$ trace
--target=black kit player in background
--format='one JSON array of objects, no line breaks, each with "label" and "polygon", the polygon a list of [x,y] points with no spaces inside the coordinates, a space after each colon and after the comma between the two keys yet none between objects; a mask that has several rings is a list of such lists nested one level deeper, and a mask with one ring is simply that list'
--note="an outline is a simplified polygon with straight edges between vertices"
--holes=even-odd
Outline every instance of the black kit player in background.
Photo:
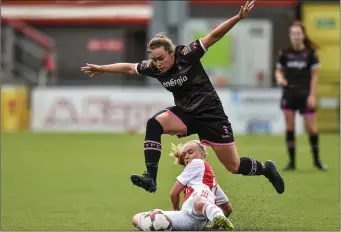
[{"label": "black kit player in background", "polygon": [[207,49],[217,42],[238,22],[245,17],[254,6],[254,2],[247,1],[238,14],[220,25],[205,37],[194,41],[187,46],[174,46],[169,38],[163,35],[156,35],[148,44],[148,52],[151,59],[134,64],[128,63],[119,63],[101,66],[88,64],[80,70],[89,74],[90,76],[104,72],[138,74],[156,78],[174,97],[175,105],[159,112],[148,120],[146,130],[144,145],[145,163],[148,172],[142,175],[132,175],[131,180],[134,184],[150,192],[155,192],[157,187],[156,182],[158,169],[158,165],[161,154],[161,134],[177,135],[179,138],[193,134],[198,134],[202,144],[210,145],[226,169],[235,174],[240,174],[248,176],[263,175],[270,181],[280,195],[284,192],[284,181],[273,162],[269,161],[262,163],[251,157],[239,157],[234,141],[233,132],[228,118],[224,112],[223,106],[200,61]]},{"label": "black kit player in background", "polygon": [[283,93],[280,105],[284,115],[286,124],[286,139],[287,149],[289,154],[290,162],[283,170],[295,170],[296,166],[295,161],[295,112],[298,111],[304,116],[305,125],[306,129],[309,134],[309,139],[314,159],[314,165],[321,170],[327,170],[327,166],[322,163],[319,158],[319,140],[318,131],[316,123],[316,116],[315,112],[316,106],[316,96],[317,70],[320,66],[315,46],[307,35],[304,25],[297,21],[292,24],[289,30],[289,35],[291,42],[291,47],[280,51],[277,63],[276,76],[276,83],[283,88]]}]

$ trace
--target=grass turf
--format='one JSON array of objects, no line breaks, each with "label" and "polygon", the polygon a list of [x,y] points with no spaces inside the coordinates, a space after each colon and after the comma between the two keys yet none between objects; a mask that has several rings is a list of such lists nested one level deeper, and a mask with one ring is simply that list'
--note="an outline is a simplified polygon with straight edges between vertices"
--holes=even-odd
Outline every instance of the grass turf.
[{"label": "grass turf", "polygon": [[[158,190],[156,194],[150,194],[130,184],[130,174],[144,172],[143,135],[95,134],[38,134],[23,132],[21,133],[2,133],[1,174],[1,230],[132,230],[131,219],[135,213],[155,208],[171,210],[169,192],[174,183],[176,176],[181,172],[181,168],[174,165],[172,160],[168,155],[171,141],[176,142],[189,140],[167,136],[163,136],[163,153],[159,169]],[[282,195],[277,194],[270,183],[263,177],[245,177],[228,173],[218,161],[211,151],[208,160],[214,168],[218,181],[229,197],[234,209],[231,218],[236,230],[339,230],[339,194],[339,135],[321,135],[321,153],[323,161],[329,165],[329,172],[320,172],[313,168],[309,144],[306,136],[299,136],[297,143],[297,172],[283,173],[286,183],[286,192]],[[287,157],[283,137],[269,136],[240,136],[236,138],[240,156],[251,156],[261,161],[272,159],[280,169],[287,163]]]}]

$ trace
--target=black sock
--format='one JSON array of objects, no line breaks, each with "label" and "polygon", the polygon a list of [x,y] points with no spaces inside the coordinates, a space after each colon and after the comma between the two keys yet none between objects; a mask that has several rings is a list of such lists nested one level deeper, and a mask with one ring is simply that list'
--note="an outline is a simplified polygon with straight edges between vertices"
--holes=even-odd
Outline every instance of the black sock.
[{"label": "black sock", "polygon": [[238,174],[247,175],[264,175],[264,173],[266,169],[263,163],[262,163],[258,161],[253,158],[249,157],[241,157],[240,160],[240,166],[238,172]]},{"label": "black sock", "polygon": [[161,136],[163,133],[163,129],[159,122],[154,118],[152,118],[148,120],[147,125],[145,139],[144,144],[145,164],[147,169],[147,173],[154,179],[155,183],[156,183],[158,169],[158,165],[161,155]]},{"label": "black sock", "polygon": [[315,163],[318,163],[319,161],[319,138],[318,134],[313,134],[311,135],[310,135],[309,139],[311,147],[311,151],[312,151]]},{"label": "black sock", "polygon": [[287,131],[286,134],[286,143],[291,165],[295,166],[295,132],[293,131]]}]

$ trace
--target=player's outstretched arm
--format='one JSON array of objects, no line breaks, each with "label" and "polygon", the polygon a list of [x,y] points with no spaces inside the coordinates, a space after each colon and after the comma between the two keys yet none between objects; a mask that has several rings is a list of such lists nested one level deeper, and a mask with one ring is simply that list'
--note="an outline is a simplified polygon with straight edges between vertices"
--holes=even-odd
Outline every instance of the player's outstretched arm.
[{"label": "player's outstretched arm", "polygon": [[171,191],[170,196],[173,207],[173,210],[176,211],[180,210],[180,194],[183,190],[185,186],[180,182],[177,180]]},{"label": "player's outstretched arm", "polygon": [[203,38],[202,37],[202,42],[203,46],[207,49],[218,41],[228,32],[232,29],[234,25],[240,21],[241,19],[245,18],[254,6],[255,0],[253,1],[247,1],[245,5],[241,7],[240,12],[235,16],[229,19],[220,25],[216,28],[209,34]]},{"label": "player's outstretched arm", "polygon": [[95,75],[99,75],[105,72],[114,73],[133,74],[137,74],[136,69],[136,64],[132,63],[118,63],[106,65],[102,65],[90,64],[87,63],[86,66],[82,67],[81,66],[81,71],[85,73],[90,75],[90,77],[94,76]]}]

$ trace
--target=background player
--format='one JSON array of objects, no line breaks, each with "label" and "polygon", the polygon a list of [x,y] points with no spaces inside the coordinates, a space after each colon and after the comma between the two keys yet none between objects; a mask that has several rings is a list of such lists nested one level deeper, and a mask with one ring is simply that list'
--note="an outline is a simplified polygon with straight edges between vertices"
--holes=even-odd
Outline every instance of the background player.
[{"label": "background player", "polygon": [[[226,218],[232,213],[232,207],[227,197],[218,185],[214,174],[210,165],[204,160],[207,154],[205,147],[200,144],[199,141],[191,141],[183,145],[173,146],[172,153],[171,153],[175,158],[176,163],[185,166],[184,170],[177,178],[177,180],[170,194],[173,207],[173,211],[164,211],[167,216],[172,220],[173,230],[179,231],[202,230],[208,222],[214,223],[214,227],[218,229],[231,230],[233,229],[233,224]],[[148,212],[136,214],[133,218],[133,225],[139,229],[140,218]],[[180,194],[182,191],[185,194],[184,201],[180,211]]]},{"label": "background player", "polygon": [[133,74],[137,73],[155,78],[160,81],[165,88],[173,94],[176,106],[163,110],[152,117],[147,121],[144,149],[147,172],[141,176],[132,174],[131,179],[134,184],[150,192],[155,192],[157,188],[157,179],[158,165],[161,154],[161,135],[166,134],[182,136],[187,136],[193,134],[198,134],[202,143],[212,147],[221,163],[232,173],[251,176],[256,175],[264,175],[281,195],[284,191],[284,181],[278,172],[275,164],[271,161],[262,163],[253,158],[247,157],[239,157],[235,144],[231,125],[225,113],[220,99],[210,81],[200,61],[206,50],[217,42],[238,22],[245,17],[254,6],[254,2],[247,1],[238,14],[220,25],[204,38],[196,40],[187,46],[174,46],[169,38],[159,34],[148,43],[148,50],[151,60],[146,60],[136,64],[122,63],[101,66],[90,64],[80,70],[91,75],[106,72]]},{"label": "background player", "polygon": [[295,113],[297,109],[304,118],[306,129],[309,134],[309,139],[314,159],[314,165],[321,170],[325,170],[328,168],[319,160],[319,140],[318,131],[316,123],[316,98],[317,70],[320,66],[318,57],[316,53],[316,47],[309,38],[303,24],[299,22],[294,22],[290,28],[289,35],[291,43],[291,47],[280,51],[276,72],[276,81],[278,85],[283,87],[283,95],[281,101],[281,108],[285,117],[286,125],[286,143],[290,159],[290,163],[285,168],[285,170],[295,170],[296,166],[295,161]]}]

